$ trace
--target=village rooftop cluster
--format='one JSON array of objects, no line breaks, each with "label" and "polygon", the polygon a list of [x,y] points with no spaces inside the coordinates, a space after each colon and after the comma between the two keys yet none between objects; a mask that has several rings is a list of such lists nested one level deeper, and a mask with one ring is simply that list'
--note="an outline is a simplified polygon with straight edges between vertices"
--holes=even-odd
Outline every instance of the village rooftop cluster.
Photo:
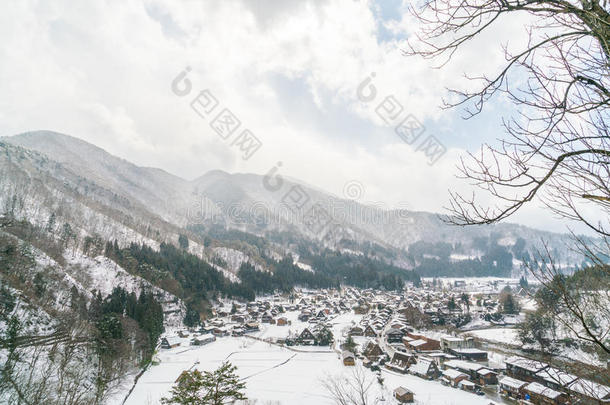
[{"label": "village rooftop cluster", "polygon": [[[411,375],[491,399],[488,403],[510,403],[515,399],[527,404],[610,404],[610,388],[565,372],[542,362],[518,355],[507,355],[505,351],[496,351],[490,343],[458,331],[454,326],[463,323],[467,306],[468,319],[471,325],[514,326],[514,317],[497,316],[498,294],[475,295],[467,292],[467,300],[462,298],[464,289],[462,284],[456,282],[454,291],[448,292],[428,287],[420,288],[408,287],[400,293],[352,288],[337,290],[300,290],[288,295],[278,295],[263,297],[249,303],[224,302],[214,308],[212,316],[197,328],[175,331],[175,335],[162,338],[161,349],[174,350],[181,346],[214,344],[217,340],[241,337],[264,342],[298,352],[334,352],[345,368],[362,365],[373,373],[390,373],[398,375]],[[408,403],[417,400],[417,392],[405,384],[391,387],[395,402]],[[418,319],[427,316],[429,322],[424,328]],[[334,322],[341,316],[348,322]]]}]

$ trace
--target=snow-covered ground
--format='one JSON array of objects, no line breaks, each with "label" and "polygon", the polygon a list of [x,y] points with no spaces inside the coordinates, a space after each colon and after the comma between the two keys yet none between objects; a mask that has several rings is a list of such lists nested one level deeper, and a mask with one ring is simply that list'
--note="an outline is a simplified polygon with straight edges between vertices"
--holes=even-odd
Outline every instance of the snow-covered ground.
[{"label": "snow-covered ground", "polygon": [[[160,364],[152,366],[140,379],[134,390],[127,400],[125,405],[154,405],[160,403],[160,398],[167,395],[175,381],[182,371],[194,367],[200,370],[213,370],[226,360],[237,366],[239,375],[246,383],[246,395],[263,403],[269,402],[285,404],[334,404],[323,385],[323,381],[339,376],[349,377],[354,368],[343,366],[338,353],[311,353],[295,352],[288,349],[243,337],[237,338],[227,337],[203,347],[187,347],[188,339],[184,340],[183,346],[168,350],[163,350],[159,355]],[[383,370],[385,391],[375,382],[373,386],[377,397],[383,395],[387,404],[394,404],[391,393],[397,386],[403,386],[414,392],[417,404],[452,405],[488,405],[490,400],[459,390],[443,386],[438,381],[427,381],[415,376],[396,374]],[[376,374],[366,370],[367,376],[376,381]],[[115,404],[120,404],[122,399],[117,396]]]},{"label": "snow-covered ground", "polygon": [[484,329],[472,331],[468,332],[468,334],[485,340],[502,343],[516,345],[520,344],[517,334],[517,330],[512,328],[493,328],[489,329]]},{"label": "snow-covered ground", "polygon": [[[287,348],[246,337],[224,337],[204,347],[189,346],[189,338],[183,338],[181,346],[167,350],[161,349],[157,356],[158,364],[152,365],[142,376],[127,400],[125,405],[160,405],[160,399],[168,394],[175,381],[182,371],[194,368],[211,371],[227,360],[238,367],[237,372],[246,384],[246,393],[248,398],[262,404],[334,404],[323,384],[327,379],[350,377],[355,368],[343,366],[339,352],[329,347],[301,346]],[[366,369],[367,378],[374,382],[371,389],[371,397],[385,398],[384,403],[391,405],[396,404],[391,392],[400,385],[414,391],[416,404],[424,405],[486,405],[490,403],[490,399],[441,385],[438,381],[427,381],[415,376],[398,374],[383,369],[384,387],[378,384],[376,374]],[[293,324],[285,326],[262,324],[260,331],[252,336],[258,338],[276,338],[288,336],[289,331],[297,332],[309,324],[297,320],[297,311],[284,314]],[[344,332],[362,317],[349,312],[338,315],[329,321],[336,339],[340,341]],[[126,386],[123,392],[116,395],[110,404],[119,405],[130,388]]]}]

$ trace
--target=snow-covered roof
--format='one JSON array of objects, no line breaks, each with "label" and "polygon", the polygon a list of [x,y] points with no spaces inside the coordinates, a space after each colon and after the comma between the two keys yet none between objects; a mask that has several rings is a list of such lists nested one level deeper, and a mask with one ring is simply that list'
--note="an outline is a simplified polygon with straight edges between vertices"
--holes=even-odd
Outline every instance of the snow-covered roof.
[{"label": "snow-covered roof", "polygon": [[178,337],[173,336],[171,337],[166,337],[164,338],[170,346],[172,346],[176,344],[180,344],[181,343],[181,339]]},{"label": "snow-covered roof", "polygon": [[465,340],[462,338],[447,336],[448,337],[441,336],[441,339],[450,342],[460,342]]},{"label": "snow-covered roof", "polygon": [[404,387],[401,386],[397,388],[394,391],[397,395],[402,396],[407,394],[412,393],[412,392]]},{"label": "snow-covered roof", "polygon": [[575,381],[578,377],[574,375],[567,373],[552,367],[539,371],[536,375],[546,381],[561,385],[561,386],[565,386]]},{"label": "snow-covered roof", "polygon": [[495,372],[486,368],[485,368],[478,370],[477,373],[483,376],[490,374],[495,374]]},{"label": "snow-covered roof", "polygon": [[464,369],[465,370],[477,371],[484,367],[483,365],[476,363],[469,362],[460,360],[449,360],[444,363],[447,367]]},{"label": "snow-covered roof", "polygon": [[473,348],[465,348],[461,349],[453,349],[453,351],[457,353],[470,354],[477,354],[486,353],[488,352],[479,349]]},{"label": "snow-covered roof", "polygon": [[431,363],[431,361],[425,360],[420,359],[417,363],[412,365],[409,367],[409,371],[415,374],[417,374],[424,375],[428,373]]},{"label": "snow-covered roof", "polygon": [[463,373],[453,369],[446,369],[448,370],[444,370],[442,374],[447,377],[451,379],[455,379],[462,376],[468,377],[467,375]]},{"label": "snow-covered roof", "polygon": [[499,380],[499,384],[510,387],[515,389],[519,389],[524,386],[528,383],[511,377],[506,376]]},{"label": "snow-covered roof", "polygon": [[610,387],[593,382],[589,380],[579,379],[569,385],[569,389],[580,394],[599,400],[604,399],[610,398]]},{"label": "snow-covered roof", "polygon": [[547,397],[547,398],[554,399],[562,395],[562,393],[554,390],[543,385],[537,382],[531,382],[523,388],[523,389],[536,394]]}]

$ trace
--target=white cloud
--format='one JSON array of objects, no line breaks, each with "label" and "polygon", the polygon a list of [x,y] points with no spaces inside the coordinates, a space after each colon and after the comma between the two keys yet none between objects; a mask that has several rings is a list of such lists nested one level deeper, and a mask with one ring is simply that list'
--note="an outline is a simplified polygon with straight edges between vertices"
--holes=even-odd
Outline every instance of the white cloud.
[{"label": "white cloud", "polygon": [[[454,164],[462,151],[452,148],[434,167],[427,164],[424,154],[405,144],[374,114],[374,106],[386,95],[394,94],[406,110],[424,121],[440,118],[439,104],[446,85],[456,84],[463,69],[491,68],[501,62],[496,50],[488,52],[488,43],[498,44],[498,35],[515,35],[508,26],[477,41],[446,70],[431,70],[428,62],[400,55],[401,40],[378,40],[379,23],[368,2],[355,0],[260,2],[229,0],[220,2],[172,1],[78,2],[62,1],[52,3],[33,1],[3,2],[0,18],[0,79],[4,85],[0,98],[0,133],[7,135],[34,129],[51,129],[77,136],[138,164],[163,168],[186,178],[194,178],[211,169],[264,173],[279,160],[287,174],[341,195],[344,182],[355,179],[366,185],[366,199],[394,205],[406,201],[412,209],[439,211],[447,200],[447,190],[453,183]],[[217,136],[188,106],[196,91],[207,88],[265,143],[260,151],[248,161],[241,160],[237,150]],[[170,91],[170,82],[187,65],[192,67],[193,93],[181,99]],[[373,71],[378,98],[368,106],[356,99],[356,87]],[[397,36],[411,34],[414,22],[407,15],[381,24]],[[294,93],[277,84],[294,85]],[[480,58],[482,48],[487,56]],[[335,120],[332,111],[339,111]]]}]

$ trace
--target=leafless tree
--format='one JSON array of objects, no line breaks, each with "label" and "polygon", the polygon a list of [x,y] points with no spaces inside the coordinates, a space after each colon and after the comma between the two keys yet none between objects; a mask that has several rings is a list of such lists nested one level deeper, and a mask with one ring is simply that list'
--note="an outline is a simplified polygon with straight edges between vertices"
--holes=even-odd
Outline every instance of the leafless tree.
[{"label": "leafless tree", "polygon": [[559,319],[577,338],[595,345],[610,354],[608,330],[595,329],[597,318],[587,316],[592,311],[607,315],[610,274],[607,259],[610,255],[610,186],[610,7],[608,0],[449,0],[445,1],[427,1],[422,8],[411,10],[422,26],[416,40],[411,40],[404,53],[438,61],[441,69],[467,43],[498,25],[515,23],[515,32],[522,29],[528,39],[519,50],[503,46],[505,62],[496,73],[467,76],[467,90],[450,90],[450,98],[443,103],[445,108],[464,107],[467,119],[476,116],[495,95],[510,100],[515,112],[502,119],[506,136],[496,142],[488,142],[476,153],[470,153],[458,164],[459,176],[479,190],[471,195],[452,191],[446,221],[463,226],[496,223],[509,217],[533,201],[540,201],[552,213],[561,218],[584,225],[596,237],[586,238],[572,234],[574,243],[570,246],[598,267],[598,283],[586,293],[575,293],[560,282],[562,270],[551,253],[543,247],[537,261],[530,269],[546,287],[558,297],[563,318]]},{"label": "leafless tree", "polygon": [[334,402],[338,405],[372,405],[378,403],[371,390],[376,381],[376,379],[366,375],[366,371],[360,366],[356,366],[350,376],[336,376],[338,377],[328,376],[322,383],[322,384]]}]

